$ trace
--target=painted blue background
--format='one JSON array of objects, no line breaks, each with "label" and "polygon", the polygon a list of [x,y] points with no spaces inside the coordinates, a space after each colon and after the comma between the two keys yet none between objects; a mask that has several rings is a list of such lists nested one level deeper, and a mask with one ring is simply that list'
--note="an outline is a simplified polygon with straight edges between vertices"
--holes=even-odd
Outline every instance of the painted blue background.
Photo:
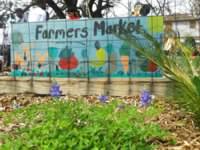
[{"label": "painted blue background", "polygon": [[[12,76],[34,76],[45,77],[49,76],[56,77],[78,77],[82,78],[107,77],[107,76],[112,77],[160,77],[161,73],[160,69],[151,64],[152,63],[142,57],[137,55],[136,51],[128,46],[114,35],[110,34],[102,35],[100,29],[95,37],[94,32],[94,22],[98,22],[105,21],[106,26],[118,24],[120,19],[123,21],[135,23],[138,19],[143,28],[154,35],[159,41],[162,33],[163,19],[162,17],[137,17],[129,17],[127,18],[108,18],[80,20],[71,21],[65,20],[51,20],[47,22],[13,24],[12,27]],[[81,37],[78,33],[78,37],[73,36],[70,38],[62,38],[60,35],[57,39],[54,37],[44,39],[41,35],[36,40],[36,29],[38,25],[43,26],[42,30],[49,30],[51,29],[56,30],[63,29],[67,32],[70,28],[74,29],[81,28],[79,29],[87,28],[88,37]],[[145,39],[135,32],[133,32],[143,44],[149,46]],[[122,57],[124,58],[124,62],[121,61]],[[157,27],[162,29],[156,29]]]}]

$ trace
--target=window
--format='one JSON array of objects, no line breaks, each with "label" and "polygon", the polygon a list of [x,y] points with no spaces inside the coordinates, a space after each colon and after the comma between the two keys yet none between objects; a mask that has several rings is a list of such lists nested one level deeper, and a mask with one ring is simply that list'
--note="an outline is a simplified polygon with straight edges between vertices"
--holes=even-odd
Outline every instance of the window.
[{"label": "window", "polygon": [[196,28],[196,21],[190,21],[190,28],[192,29]]}]

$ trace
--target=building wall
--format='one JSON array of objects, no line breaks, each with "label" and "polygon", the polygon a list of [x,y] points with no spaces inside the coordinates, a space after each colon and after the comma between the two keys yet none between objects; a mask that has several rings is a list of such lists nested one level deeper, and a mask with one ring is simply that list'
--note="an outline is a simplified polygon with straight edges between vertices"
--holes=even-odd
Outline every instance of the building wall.
[{"label": "building wall", "polygon": [[111,78],[122,77],[126,78],[139,77],[152,77],[152,75],[158,77],[162,76],[160,69],[152,62],[144,58],[134,49],[113,34],[112,33],[113,31],[119,34],[123,34],[125,30],[136,37],[140,43],[147,48],[151,47],[148,41],[138,34],[137,29],[141,27],[153,35],[156,39],[161,40],[160,38],[163,33],[163,16],[157,16],[155,17],[141,17],[105,18],[97,18],[85,20],[76,20],[72,21],[60,20],[52,20],[47,22],[27,23],[18,23],[12,25],[12,66],[13,66],[11,75],[23,77],[27,76],[44,77],[52,77],[67,78],[65,77],[86,78],[107,77]]},{"label": "building wall", "polygon": [[173,25],[173,29],[178,29],[179,32],[181,37],[189,36],[198,37],[199,35],[199,25],[197,21],[182,21],[184,22],[179,22],[175,23],[174,21]]},{"label": "building wall", "polygon": [[[183,41],[185,37],[191,36],[195,38],[197,43],[200,44],[200,22],[195,20],[196,21],[181,21],[171,22],[172,26],[172,28],[176,31],[178,31],[182,40]],[[165,22],[165,24],[167,24],[170,22]]]},{"label": "building wall", "polygon": [[0,28],[0,45],[2,45],[3,39],[3,29]]}]

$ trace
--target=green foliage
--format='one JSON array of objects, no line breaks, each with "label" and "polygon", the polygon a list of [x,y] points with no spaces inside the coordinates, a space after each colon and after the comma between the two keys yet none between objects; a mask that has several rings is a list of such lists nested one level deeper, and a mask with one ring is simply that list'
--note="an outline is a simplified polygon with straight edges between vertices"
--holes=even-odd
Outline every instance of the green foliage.
[{"label": "green foliage", "polygon": [[56,150],[70,149],[87,150],[91,149],[96,150],[114,150],[121,149],[132,150],[136,149],[149,150],[154,148],[153,144],[147,142],[148,139],[157,138],[163,138],[166,134],[166,132],[162,131],[158,125],[151,123],[145,123],[144,120],[157,116],[161,110],[152,106],[151,106],[143,112],[138,112],[136,107],[130,106],[126,106],[121,110],[117,111],[118,102],[114,102],[107,104],[90,105],[80,101],[76,102],[56,102],[47,104],[35,105],[22,109],[16,111],[9,114],[4,114],[3,117],[7,119],[7,124],[12,120],[12,122],[25,123],[25,127],[20,128],[7,134],[0,134],[0,138],[5,142],[0,149],[6,150],[15,149],[38,149],[47,150],[51,149]]},{"label": "green foliage", "polygon": [[164,71],[164,75],[171,80],[175,85],[173,90],[173,94],[176,96],[175,98],[180,105],[192,111],[197,119],[196,121],[200,124],[200,68],[200,57],[192,58],[192,50],[188,47],[190,46],[182,44],[179,40],[176,40],[176,48],[177,48],[176,52],[168,53],[170,54],[166,55],[162,47],[162,45],[160,41],[158,41],[150,34],[141,29],[140,28],[139,34],[140,32],[140,36],[144,37],[148,42],[147,44],[143,44],[138,40],[139,38],[128,33],[123,35],[116,35],[119,37],[128,43],[129,43],[130,46],[134,48],[142,54],[147,58],[155,63]]},{"label": "green foliage", "polygon": [[190,37],[186,37],[184,44],[193,51],[195,51],[197,49],[196,42],[194,38],[189,36]]}]

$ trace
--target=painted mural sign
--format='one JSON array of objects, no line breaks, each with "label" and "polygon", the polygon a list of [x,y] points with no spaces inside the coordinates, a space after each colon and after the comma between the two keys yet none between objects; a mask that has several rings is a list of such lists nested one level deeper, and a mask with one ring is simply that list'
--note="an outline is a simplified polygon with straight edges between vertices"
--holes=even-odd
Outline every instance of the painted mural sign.
[{"label": "painted mural sign", "polygon": [[139,54],[125,42],[121,40],[111,33],[115,32],[121,34],[127,31],[138,37],[144,44],[148,43],[138,34],[138,29],[142,27],[147,31],[153,34],[154,37],[159,39],[161,34],[163,33],[163,18],[159,16],[157,17],[138,17],[116,18],[93,19],[69,21],[65,20],[54,20],[46,22],[12,24],[12,75],[21,77],[25,76],[44,77],[76,77],[80,78],[97,77],[152,77],[150,76],[161,77],[161,71],[155,64],[144,58]]}]

